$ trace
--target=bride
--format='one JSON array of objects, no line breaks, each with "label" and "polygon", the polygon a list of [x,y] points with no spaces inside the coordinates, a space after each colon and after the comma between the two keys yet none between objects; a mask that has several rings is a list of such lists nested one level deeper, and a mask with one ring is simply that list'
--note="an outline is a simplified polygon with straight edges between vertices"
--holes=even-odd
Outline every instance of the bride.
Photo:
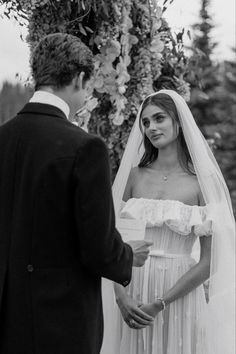
[{"label": "bride", "polygon": [[[234,266],[235,256],[234,252],[235,226],[230,198],[225,182],[218,166],[205,140],[199,130],[185,101],[173,90],[162,90],[149,96],[143,101],[126,147],[113,187],[114,203],[118,217],[142,220],[146,223],[145,239],[154,242],[145,268],[133,269],[132,281],[127,290],[118,284],[114,284],[115,297],[118,307],[115,304],[111,283],[103,283],[103,294],[105,322],[104,342],[101,353],[106,354],[234,354]],[[137,307],[154,318],[151,326],[144,326],[135,313]],[[199,259],[195,260],[192,252],[198,241],[200,249]],[[203,284],[209,278],[208,294],[209,300],[207,303]]]}]

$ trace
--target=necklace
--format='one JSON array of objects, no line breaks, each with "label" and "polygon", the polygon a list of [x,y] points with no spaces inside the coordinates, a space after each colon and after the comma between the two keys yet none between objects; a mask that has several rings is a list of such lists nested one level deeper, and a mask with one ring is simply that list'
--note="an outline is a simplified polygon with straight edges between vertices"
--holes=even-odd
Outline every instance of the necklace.
[{"label": "necklace", "polygon": [[176,169],[173,169],[169,171],[164,173],[164,175],[162,175],[162,178],[164,182],[167,182],[169,177],[169,176],[178,171],[178,168],[174,168]]}]

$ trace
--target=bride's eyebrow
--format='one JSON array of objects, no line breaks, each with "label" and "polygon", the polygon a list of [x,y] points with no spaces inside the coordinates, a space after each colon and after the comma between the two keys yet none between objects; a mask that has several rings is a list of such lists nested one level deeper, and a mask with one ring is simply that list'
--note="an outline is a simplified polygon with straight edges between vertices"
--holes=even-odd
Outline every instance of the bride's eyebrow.
[{"label": "bride's eyebrow", "polygon": [[[157,112],[159,113],[154,113],[151,117],[151,118],[155,118],[162,117],[166,114],[163,112]],[[150,118],[148,117],[142,117],[141,119],[143,120],[148,119]]]},{"label": "bride's eyebrow", "polygon": [[150,117],[153,118],[161,118],[166,115],[165,114],[164,112],[163,112],[159,112],[154,114]]}]

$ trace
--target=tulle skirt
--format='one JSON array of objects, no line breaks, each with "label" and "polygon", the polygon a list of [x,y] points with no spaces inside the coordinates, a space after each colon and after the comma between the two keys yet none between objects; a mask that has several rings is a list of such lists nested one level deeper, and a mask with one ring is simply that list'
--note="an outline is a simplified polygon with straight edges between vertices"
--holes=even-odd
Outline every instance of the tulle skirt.
[{"label": "tulle skirt", "polygon": [[[104,341],[101,354],[207,354],[206,335],[204,326],[199,320],[207,305],[203,286],[198,287],[185,296],[172,303],[156,317],[153,326],[140,330],[130,329],[123,320],[116,304],[111,281],[105,281],[103,284],[103,298],[105,322]],[[147,270],[147,268],[134,268],[131,282],[127,289],[128,294],[135,299],[143,301],[143,297],[149,302],[153,302],[155,298],[161,296],[167,292],[170,288],[176,284],[177,280],[195,264],[195,261],[189,256],[173,258],[155,256],[150,258],[150,262],[148,268],[148,277],[143,275]],[[147,284],[143,284],[146,277],[148,280]]]}]

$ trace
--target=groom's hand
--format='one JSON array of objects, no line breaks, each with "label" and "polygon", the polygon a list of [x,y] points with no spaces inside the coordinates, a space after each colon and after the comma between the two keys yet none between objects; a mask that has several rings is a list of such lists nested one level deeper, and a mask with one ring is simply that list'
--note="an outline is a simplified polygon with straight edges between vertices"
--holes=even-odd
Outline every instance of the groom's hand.
[{"label": "groom's hand", "polygon": [[149,252],[149,248],[152,244],[153,246],[153,242],[141,240],[136,240],[138,241],[129,241],[127,242],[131,247],[133,251],[133,266],[138,267],[139,267],[143,266],[148,256]]},{"label": "groom's hand", "polygon": [[139,329],[144,328],[153,324],[154,317],[151,316],[145,312],[144,312],[140,309],[140,305],[137,300],[134,299],[127,295],[125,295],[117,299],[117,303],[121,312],[123,318],[126,323],[130,328],[135,329]]}]

